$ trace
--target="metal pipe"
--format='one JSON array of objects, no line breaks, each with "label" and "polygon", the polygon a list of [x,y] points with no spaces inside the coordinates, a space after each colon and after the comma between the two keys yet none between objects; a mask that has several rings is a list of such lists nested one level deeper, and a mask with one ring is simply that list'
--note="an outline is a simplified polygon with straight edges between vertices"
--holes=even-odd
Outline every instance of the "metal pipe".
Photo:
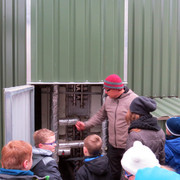
[{"label": "metal pipe", "polygon": [[60,119],[59,122],[59,126],[66,126],[75,125],[78,120],[79,122],[79,119]]},{"label": "metal pipe", "polygon": [[71,148],[62,148],[64,149],[59,148],[58,151],[58,155],[61,156],[69,156],[71,153]]},{"label": "metal pipe", "polygon": [[[51,99],[51,107],[50,111],[51,115],[50,124],[51,129],[55,134],[55,138],[57,141],[58,135],[58,119],[59,113],[58,115],[59,110],[58,112],[59,107],[58,105],[59,95],[58,91],[59,87],[58,85],[53,85],[51,88],[51,95],[50,93]],[[56,147],[54,157],[56,160],[57,161],[58,161],[57,152],[58,147]]]},{"label": "metal pipe", "polygon": [[84,143],[82,140],[78,140],[76,141],[62,142],[59,143],[59,149],[68,148],[79,148],[83,147]]},{"label": "metal pipe", "polygon": [[51,88],[51,122],[50,126],[52,131],[54,131],[57,137],[58,129],[58,102],[59,96],[58,89],[58,85],[53,85]]}]

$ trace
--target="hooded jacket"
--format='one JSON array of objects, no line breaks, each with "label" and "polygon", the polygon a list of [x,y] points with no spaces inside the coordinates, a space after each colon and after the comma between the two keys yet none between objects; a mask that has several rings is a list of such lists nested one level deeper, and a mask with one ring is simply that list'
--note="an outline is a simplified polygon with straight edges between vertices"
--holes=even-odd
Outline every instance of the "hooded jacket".
[{"label": "hooded jacket", "polygon": [[177,138],[168,140],[166,140],[165,147],[165,158],[166,164],[176,170],[176,172],[180,174],[180,137]]},{"label": "hooded jacket", "polygon": [[33,151],[32,149],[33,155],[33,164],[31,170],[36,175],[41,177],[44,176],[50,176],[50,180],[62,180],[60,173],[58,169],[58,166],[56,162],[52,157],[52,153],[51,151],[38,148],[33,147]]},{"label": "hooded jacket", "polygon": [[109,139],[109,143],[115,148],[120,148],[125,149],[126,145],[127,138],[128,134],[128,127],[129,127],[125,119],[126,114],[132,101],[137,95],[131,90],[126,87],[125,88],[125,92],[119,97],[115,99],[113,99],[108,96],[107,96],[105,101],[103,105],[98,112],[87,121],[85,123],[85,128],[90,128],[102,123],[105,119],[108,119],[108,127]]},{"label": "hooded jacket", "polygon": [[[148,146],[153,152],[156,156],[162,166],[165,162],[165,154],[164,150],[165,142],[165,134],[161,128],[159,126],[157,120],[157,118],[153,117],[151,116],[153,115],[145,115],[147,116],[143,116],[136,120],[132,121],[132,122],[129,128],[129,137],[128,135],[126,150],[133,146],[133,144],[135,141],[139,141],[143,143],[141,144]],[[134,131],[137,127],[138,131]]]},{"label": "hooded jacket", "polygon": [[76,180],[109,180],[110,178],[110,171],[109,164],[107,156],[106,156],[100,155],[102,156],[92,157],[86,157],[84,161],[84,165],[80,167],[76,174]]},{"label": "hooded jacket", "polygon": [[156,166],[157,167],[152,168],[148,168],[140,169],[138,170],[135,176],[135,180],[180,180],[180,175],[175,172],[165,169],[161,168]]},{"label": "hooded jacket", "polygon": [[8,179],[11,180],[15,180],[13,179],[20,180],[40,180],[43,179],[41,180],[45,179],[44,180],[47,178],[45,177],[39,177],[35,175],[34,174],[34,173],[30,171],[20,170],[12,169],[8,169],[0,168],[0,180]]}]

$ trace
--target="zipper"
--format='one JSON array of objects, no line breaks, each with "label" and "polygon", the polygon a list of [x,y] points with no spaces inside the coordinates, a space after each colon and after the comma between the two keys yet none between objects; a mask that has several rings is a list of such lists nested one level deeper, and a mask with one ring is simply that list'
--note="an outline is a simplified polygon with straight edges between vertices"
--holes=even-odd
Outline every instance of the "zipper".
[{"label": "zipper", "polygon": [[115,112],[115,117],[114,128],[115,140],[115,144],[117,148],[116,135],[116,122],[117,112],[116,114],[119,102],[119,100],[117,100],[117,104]]}]

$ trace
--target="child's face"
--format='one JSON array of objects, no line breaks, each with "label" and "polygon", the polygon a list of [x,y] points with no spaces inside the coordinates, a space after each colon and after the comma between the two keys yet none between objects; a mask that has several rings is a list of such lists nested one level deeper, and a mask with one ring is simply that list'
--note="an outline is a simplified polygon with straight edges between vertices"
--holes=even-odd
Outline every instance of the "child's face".
[{"label": "child's face", "polygon": [[32,165],[32,153],[31,156],[28,166],[27,170],[30,170]]},{"label": "child's face", "polygon": [[89,153],[86,147],[84,145],[83,148],[83,152],[85,156],[89,156]]},{"label": "child's face", "polygon": [[25,160],[23,164],[23,170],[26,170],[27,171],[31,169],[32,163],[32,152],[29,160]]},{"label": "child's face", "polygon": [[166,127],[166,133],[167,135],[171,135],[171,134]]},{"label": "child's face", "polygon": [[125,172],[125,178],[129,180],[134,180],[135,178],[135,176],[130,173],[126,171]]},{"label": "child's face", "polygon": [[55,151],[56,144],[55,139],[55,135],[53,136],[48,137],[46,142],[45,143],[41,143],[41,148],[47,150],[49,150],[53,152]]}]

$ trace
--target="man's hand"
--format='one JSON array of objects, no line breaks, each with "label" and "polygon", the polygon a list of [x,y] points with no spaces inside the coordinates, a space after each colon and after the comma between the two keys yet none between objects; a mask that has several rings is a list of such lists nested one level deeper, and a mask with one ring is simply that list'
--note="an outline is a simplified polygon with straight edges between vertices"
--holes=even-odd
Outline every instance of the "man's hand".
[{"label": "man's hand", "polygon": [[84,122],[80,121],[77,121],[75,125],[78,131],[82,131],[85,130],[85,126]]}]

